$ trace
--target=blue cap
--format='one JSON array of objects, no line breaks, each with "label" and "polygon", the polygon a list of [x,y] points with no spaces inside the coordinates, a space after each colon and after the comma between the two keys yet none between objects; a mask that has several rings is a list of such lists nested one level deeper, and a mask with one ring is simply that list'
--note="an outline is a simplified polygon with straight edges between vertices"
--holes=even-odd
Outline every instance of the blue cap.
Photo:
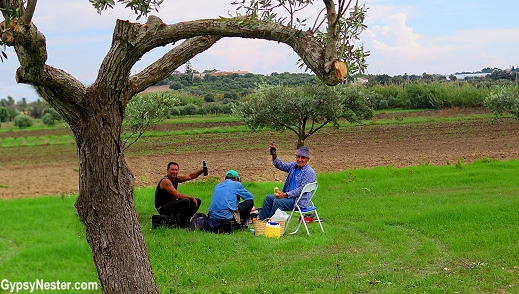
[{"label": "blue cap", "polygon": [[298,156],[302,156],[308,158],[310,158],[309,152],[309,148],[305,146],[303,146],[299,148],[296,154]]}]

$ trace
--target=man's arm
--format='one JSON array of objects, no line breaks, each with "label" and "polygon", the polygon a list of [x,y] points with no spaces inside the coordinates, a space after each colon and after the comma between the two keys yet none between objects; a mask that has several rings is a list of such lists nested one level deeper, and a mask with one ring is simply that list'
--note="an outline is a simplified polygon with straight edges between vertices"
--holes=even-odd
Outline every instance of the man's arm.
[{"label": "man's arm", "polygon": [[196,178],[202,174],[203,173],[203,169],[200,169],[200,170],[192,172],[192,173],[185,175],[178,175],[177,178],[179,182],[180,183],[188,181]]},{"label": "man's arm", "polygon": [[240,182],[240,184],[236,190],[236,192],[235,193],[239,195],[243,200],[254,200],[254,197],[252,193],[250,193]]},{"label": "man's arm", "polygon": [[291,166],[296,164],[297,163],[293,162],[286,163],[282,161],[277,156],[276,159],[273,160],[273,165],[278,169],[285,172],[289,172],[291,167]]}]

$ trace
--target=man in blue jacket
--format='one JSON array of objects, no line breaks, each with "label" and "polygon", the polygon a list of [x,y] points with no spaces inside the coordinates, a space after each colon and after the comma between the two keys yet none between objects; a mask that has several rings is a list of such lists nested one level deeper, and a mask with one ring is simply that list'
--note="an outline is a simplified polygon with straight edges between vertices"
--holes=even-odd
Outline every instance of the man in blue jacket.
[{"label": "man in blue jacket", "polygon": [[[310,157],[310,152],[308,147],[304,146],[300,147],[296,153],[296,161],[287,163],[280,160],[275,152],[276,148],[273,141],[270,146],[270,150],[274,149],[274,152],[271,152],[272,156],[273,164],[277,169],[287,172],[288,174],[282,190],[271,195],[267,195],[264,201],[263,206],[260,212],[259,219],[262,220],[269,218],[275,213],[278,208],[282,211],[291,211],[295,205],[295,201],[300,194],[305,185],[316,181],[316,173],[308,164]],[[301,207],[307,207],[310,200],[310,193],[305,193],[298,203]]]},{"label": "man in blue jacket", "polygon": [[[234,170],[229,170],[226,174],[225,180],[215,186],[212,196],[211,202],[208,213],[209,221],[212,229],[218,228],[223,223],[233,220],[233,217],[239,224],[244,224],[245,220],[249,218],[251,210],[254,204],[254,197],[241,183],[239,177],[238,172]],[[241,198],[243,201],[239,202]]]}]

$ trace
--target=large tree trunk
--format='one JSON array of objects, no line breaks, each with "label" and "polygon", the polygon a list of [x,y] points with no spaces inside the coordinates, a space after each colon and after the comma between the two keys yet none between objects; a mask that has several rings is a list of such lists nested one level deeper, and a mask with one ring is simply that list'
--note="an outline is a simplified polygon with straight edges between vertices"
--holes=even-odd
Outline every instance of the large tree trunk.
[{"label": "large tree trunk", "polygon": [[95,111],[91,110],[80,114],[78,125],[86,126],[75,130],[75,137],[77,138],[80,182],[79,189],[79,197],[76,203],[77,212],[85,224],[87,239],[91,248],[98,274],[104,293],[158,293],[141,228],[134,205],[134,199],[132,192],[133,176],[124,159],[120,138],[120,128],[122,120],[121,111],[121,106],[116,104]]}]

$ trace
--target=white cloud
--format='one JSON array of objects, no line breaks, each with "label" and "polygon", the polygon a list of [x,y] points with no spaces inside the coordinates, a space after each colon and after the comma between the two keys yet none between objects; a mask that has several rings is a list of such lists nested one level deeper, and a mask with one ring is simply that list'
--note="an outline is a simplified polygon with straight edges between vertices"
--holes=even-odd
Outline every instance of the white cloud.
[{"label": "white cloud", "polygon": [[[422,34],[417,33],[407,23],[407,16],[403,13],[396,13],[379,20],[374,20],[375,24],[362,36],[367,49],[371,51],[371,55],[368,59],[368,72],[374,74],[383,73],[393,75],[408,73],[420,74],[424,72],[430,73],[449,74],[458,71],[473,71],[492,66],[505,68],[512,64],[519,64],[518,54],[503,48],[515,48],[511,46],[501,46],[505,43],[517,44],[519,40],[519,29],[480,29],[440,32],[436,32],[438,36],[425,39]],[[489,50],[495,53],[490,55]]]},{"label": "white cloud", "polygon": [[250,72],[267,74],[285,67],[292,67],[296,61],[287,59],[292,55],[297,59],[291,48],[286,45],[262,40],[252,40],[237,38],[225,39],[221,40],[211,48],[193,60],[193,67],[201,66],[202,68],[197,70],[211,69],[216,68],[222,70],[245,70]]}]

